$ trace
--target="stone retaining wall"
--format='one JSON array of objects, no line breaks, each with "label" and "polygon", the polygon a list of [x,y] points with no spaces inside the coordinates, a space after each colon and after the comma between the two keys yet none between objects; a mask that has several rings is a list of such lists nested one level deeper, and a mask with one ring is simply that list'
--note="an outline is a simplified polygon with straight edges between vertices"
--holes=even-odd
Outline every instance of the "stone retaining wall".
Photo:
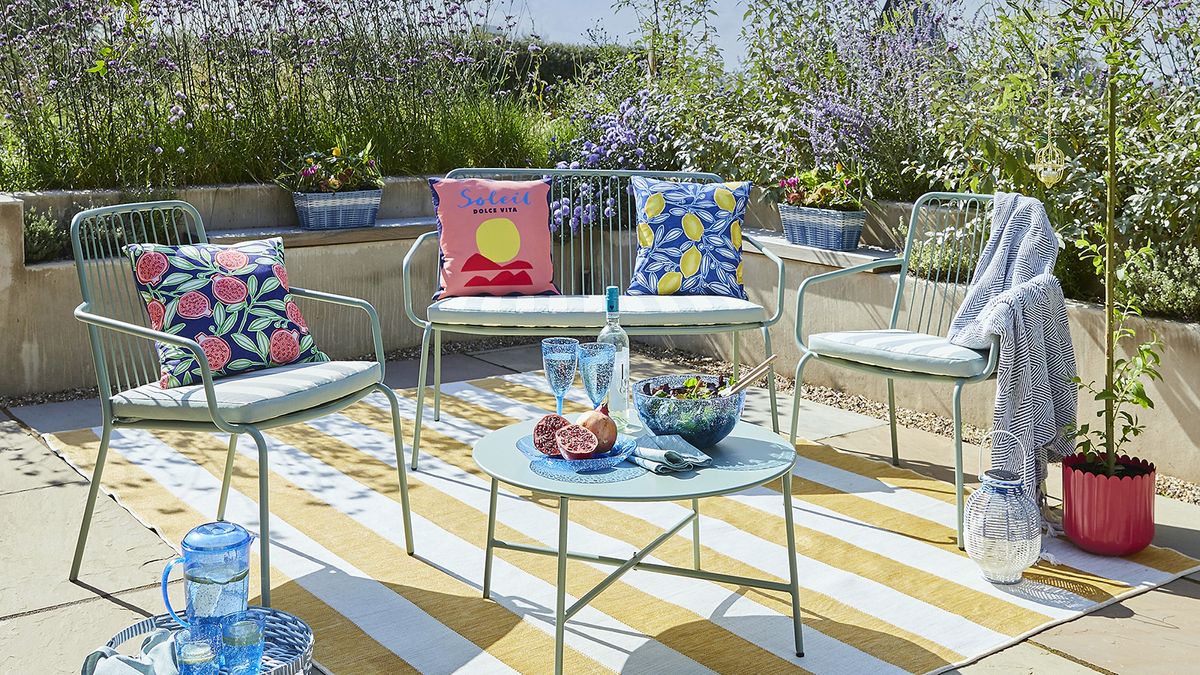
[{"label": "stone retaining wall", "polygon": [[[387,350],[416,345],[421,336],[402,314],[401,261],[418,235],[430,229],[428,191],[423,178],[389,179],[380,218],[412,218],[366,236],[350,233],[288,234],[295,217],[288,194],[275,186],[221,186],[182,190],[174,195],[196,204],[214,234],[237,238],[236,230],[282,229],[288,242],[288,269],[297,285],[365,298],[379,309]],[[0,351],[0,395],[16,395],[94,385],[94,373],[83,327],[71,315],[80,298],[73,263],[67,261],[24,266],[21,216],[26,205],[60,214],[82,207],[142,199],[147,196],[106,191],[96,192],[0,195]],[[1200,325],[1145,319],[1136,325],[1157,332],[1165,342],[1163,381],[1149,386],[1157,409],[1140,412],[1147,431],[1135,444],[1136,451],[1157,462],[1163,472],[1200,483]],[[896,281],[893,274],[866,274],[817,287],[806,302],[805,333],[847,328],[869,328],[887,325]],[[791,373],[799,356],[794,337],[795,289],[805,277],[866,261],[882,252],[834,253],[792,246],[768,233],[769,246],[788,261],[784,318],[772,331],[781,371]],[[371,351],[368,325],[352,310],[310,303],[303,309],[321,346],[335,356],[348,357]],[[1069,311],[1081,375],[1087,380],[1102,377],[1103,311],[1092,305],[1072,302]],[[881,379],[815,364],[806,370],[806,380],[884,401],[887,384]],[[949,415],[949,388],[897,380],[899,405]],[[906,204],[885,203],[871,209],[864,240],[884,247],[908,213]],[[775,295],[774,268],[763,255],[749,253],[744,272],[750,298],[773,306]],[[967,388],[963,408],[968,423],[986,427],[990,423],[995,384],[985,383]],[[680,348],[729,358],[733,349],[730,335],[717,335],[665,340]],[[436,254],[431,246],[414,269],[415,299],[429,298],[434,290]],[[777,232],[780,228],[775,206],[757,194],[746,225]],[[761,358],[761,339],[749,334],[743,342],[743,361]],[[1081,420],[1095,409],[1091,401],[1081,400]],[[458,334],[447,339],[470,339]]]}]

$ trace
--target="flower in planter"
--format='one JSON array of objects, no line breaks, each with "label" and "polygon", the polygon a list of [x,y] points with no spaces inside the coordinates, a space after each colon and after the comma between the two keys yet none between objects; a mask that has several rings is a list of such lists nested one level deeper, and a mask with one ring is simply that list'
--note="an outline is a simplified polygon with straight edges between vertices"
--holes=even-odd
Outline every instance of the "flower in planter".
[{"label": "flower in planter", "polygon": [[297,161],[295,170],[279,177],[276,182],[282,187],[290,191],[303,193],[344,192],[381,189],[384,183],[378,162],[372,155],[372,143],[368,142],[360,151],[350,152],[343,150],[350,146],[343,137],[327,152],[316,151],[309,153]]},{"label": "flower in planter", "polygon": [[849,174],[841,163],[837,163],[831,171],[815,168],[797,175],[779,180],[775,189],[779,203],[796,206],[844,211],[862,211],[864,186],[861,177]]}]

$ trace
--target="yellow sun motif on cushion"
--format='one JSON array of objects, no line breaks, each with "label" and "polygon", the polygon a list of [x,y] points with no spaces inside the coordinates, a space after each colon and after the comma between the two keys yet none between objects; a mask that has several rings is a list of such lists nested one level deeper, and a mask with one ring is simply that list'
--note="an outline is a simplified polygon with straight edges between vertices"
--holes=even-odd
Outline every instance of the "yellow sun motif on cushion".
[{"label": "yellow sun motif on cushion", "polygon": [[476,230],[476,241],[479,253],[493,262],[499,264],[507,263],[516,257],[520,250],[520,234],[515,224],[508,218],[499,217],[489,219],[482,222]]}]

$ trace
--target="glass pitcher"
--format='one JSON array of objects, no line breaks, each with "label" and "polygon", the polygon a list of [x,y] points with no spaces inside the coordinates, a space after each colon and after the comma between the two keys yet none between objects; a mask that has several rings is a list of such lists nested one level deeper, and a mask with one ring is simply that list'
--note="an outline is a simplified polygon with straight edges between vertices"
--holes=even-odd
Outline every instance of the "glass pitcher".
[{"label": "glass pitcher", "polygon": [[[219,636],[221,617],[247,609],[250,547],[254,537],[241,526],[227,521],[219,521],[201,525],[191,530],[182,541],[182,556],[171,561],[165,568],[162,579],[162,594],[167,610],[173,618],[196,635]],[[174,566],[180,563],[184,564],[185,592],[187,600],[186,620],[180,617],[171,606],[167,591],[168,578]]]}]

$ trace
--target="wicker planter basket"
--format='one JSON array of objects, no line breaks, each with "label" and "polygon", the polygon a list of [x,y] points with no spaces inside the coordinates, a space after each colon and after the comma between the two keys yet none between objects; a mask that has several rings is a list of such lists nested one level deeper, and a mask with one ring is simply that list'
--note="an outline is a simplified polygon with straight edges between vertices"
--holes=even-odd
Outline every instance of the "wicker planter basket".
[{"label": "wicker planter basket", "polygon": [[382,189],[334,193],[307,193],[293,192],[294,203],[301,228],[311,230],[357,228],[374,226],[382,197]]},{"label": "wicker planter basket", "polygon": [[866,211],[840,211],[779,204],[779,210],[786,237],[790,243],[838,251],[849,251],[857,249],[866,218]]}]

